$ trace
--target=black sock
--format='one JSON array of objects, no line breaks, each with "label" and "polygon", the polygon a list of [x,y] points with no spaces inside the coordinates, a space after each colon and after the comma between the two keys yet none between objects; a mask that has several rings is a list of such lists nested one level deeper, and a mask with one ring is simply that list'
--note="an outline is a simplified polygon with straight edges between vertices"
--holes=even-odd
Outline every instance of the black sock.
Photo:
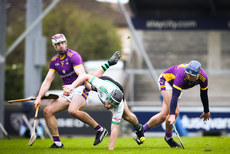
[{"label": "black sock", "polygon": [[104,65],[101,66],[104,71],[106,71],[110,66],[109,62],[111,61],[107,61]]},{"label": "black sock", "polygon": [[142,127],[142,125],[138,123],[138,124],[134,126],[135,128],[135,130],[140,131]]}]

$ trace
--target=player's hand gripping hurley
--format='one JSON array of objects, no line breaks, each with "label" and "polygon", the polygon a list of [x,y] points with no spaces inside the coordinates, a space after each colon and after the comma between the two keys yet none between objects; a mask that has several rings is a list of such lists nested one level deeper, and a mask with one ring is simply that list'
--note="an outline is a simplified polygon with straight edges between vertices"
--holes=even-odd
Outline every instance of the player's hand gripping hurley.
[{"label": "player's hand gripping hurley", "polygon": [[183,146],[182,140],[181,140],[176,128],[174,124],[172,122],[172,125],[177,136],[183,149],[185,149],[184,144]]},{"label": "player's hand gripping hurley", "polygon": [[37,135],[36,137],[36,131],[35,133],[37,122],[38,111],[40,106],[38,105],[36,108],[36,110],[34,120],[33,128],[32,132],[28,145],[31,146],[32,146],[32,145],[36,139]]}]

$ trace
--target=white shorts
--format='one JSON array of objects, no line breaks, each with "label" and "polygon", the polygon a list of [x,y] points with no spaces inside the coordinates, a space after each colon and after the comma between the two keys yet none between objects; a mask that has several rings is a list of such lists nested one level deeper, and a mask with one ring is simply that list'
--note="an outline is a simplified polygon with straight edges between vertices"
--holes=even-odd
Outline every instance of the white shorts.
[{"label": "white shorts", "polygon": [[74,95],[78,94],[81,95],[82,95],[86,100],[88,96],[88,92],[85,91],[85,86],[83,85],[81,86],[80,86],[74,89],[74,91],[68,96],[63,95],[63,93],[60,95],[62,96],[68,100],[70,103],[71,101],[72,100]]},{"label": "white shorts", "polygon": [[[167,81],[164,82],[165,88],[165,90],[169,90],[173,88],[172,87]],[[158,87],[160,91],[162,90],[160,86],[160,79],[162,78],[162,74],[161,74],[158,79]],[[178,98],[181,99],[182,95],[182,90]]]}]

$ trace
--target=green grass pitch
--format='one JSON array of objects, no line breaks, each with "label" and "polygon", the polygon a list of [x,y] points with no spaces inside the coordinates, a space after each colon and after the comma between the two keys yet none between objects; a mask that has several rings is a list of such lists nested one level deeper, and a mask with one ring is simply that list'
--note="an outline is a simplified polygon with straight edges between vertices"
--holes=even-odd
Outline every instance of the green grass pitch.
[{"label": "green grass pitch", "polygon": [[[28,146],[29,139],[9,139],[11,140],[5,139],[0,139],[0,152],[3,154],[9,153],[20,154],[28,154],[26,153],[34,154],[38,153],[39,154],[57,154],[62,154],[76,153],[74,154],[83,153],[93,153],[97,154],[106,153],[104,154],[111,153],[129,153],[144,154],[157,153],[161,154],[176,153],[190,153],[194,154],[209,153],[218,153],[225,154],[230,153],[230,137],[181,137],[183,143],[186,149],[173,149],[168,146],[162,137],[147,137],[145,142],[141,145],[137,145],[133,138],[118,138],[116,142],[115,149],[112,151],[108,151],[109,137],[106,137],[103,142],[96,146],[93,146],[94,138],[92,137],[79,138],[75,138],[63,138],[61,139],[64,144],[65,149],[49,149],[48,147],[53,143],[51,139],[37,139],[32,146]],[[175,135],[174,139],[179,142]]]}]

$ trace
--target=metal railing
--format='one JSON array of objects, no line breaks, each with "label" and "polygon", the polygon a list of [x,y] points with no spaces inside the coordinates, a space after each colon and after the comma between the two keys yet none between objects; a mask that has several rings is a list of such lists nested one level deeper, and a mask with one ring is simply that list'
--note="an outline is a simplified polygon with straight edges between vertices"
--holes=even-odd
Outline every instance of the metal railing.
[{"label": "metal railing", "polygon": [[[142,56],[146,64],[147,64],[148,70],[132,69],[126,69],[124,74],[123,81],[123,85],[128,85],[129,89],[127,93],[126,92],[126,96],[129,96],[130,100],[131,103],[128,105],[135,105],[134,95],[134,90],[135,74],[142,73],[148,75],[150,74],[153,80],[152,79],[153,83],[151,84],[157,85],[158,80],[158,76],[155,69],[152,64],[148,55],[145,49],[143,44],[139,38],[134,27],[132,22],[125,8],[124,4],[120,3],[120,1],[118,1],[118,3],[120,7],[122,13],[125,18],[126,21],[131,32],[131,35],[134,40],[136,44],[138,49],[138,53]],[[129,58],[126,62],[127,65],[130,64],[131,58]],[[133,50],[132,53],[131,52],[130,57],[133,57],[133,52],[134,54]],[[128,81],[129,78],[129,83]]]}]

